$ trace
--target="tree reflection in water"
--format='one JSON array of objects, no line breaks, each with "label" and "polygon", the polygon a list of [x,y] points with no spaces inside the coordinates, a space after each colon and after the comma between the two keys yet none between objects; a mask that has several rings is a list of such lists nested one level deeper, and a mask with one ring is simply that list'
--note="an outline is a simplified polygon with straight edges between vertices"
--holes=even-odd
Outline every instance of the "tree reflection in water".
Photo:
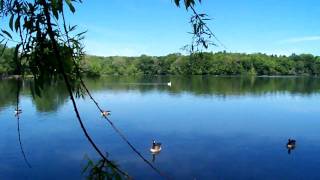
[{"label": "tree reflection in water", "polygon": [[[118,91],[131,91],[133,90],[141,92],[164,91],[169,92],[173,95],[187,92],[196,96],[216,96],[221,97],[245,95],[262,96],[268,94],[281,93],[298,94],[296,95],[308,96],[319,92],[320,88],[320,78],[308,77],[226,77],[204,76],[188,76],[184,77],[180,76],[158,76],[152,77],[138,76],[134,77],[124,76],[108,76],[97,79],[86,79],[88,88],[94,92],[103,90]],[[52,83],[44,88],[40,97],[35,96],[35,91],[30,81],[24,80],[21,89],[21,96],[27,96],[32,95],[32,100],[38,112],[55,112],[64,104],[68,101],[68,93],[65,88],[63,82],[59,82]],[[16,97],[15,93],[17,89],[15,80],[2,80],[0,83],[1,94],[0,95],[0,109],[9,105],[15,105]],[[171,81],[173,85],[169,88],[165,83]]]},{"label": "tree reflection in water", "polygon": [[155,153],[151,153],[152,155],[152,161],[154,164],[156,160],[156,156],[157,156],[161,153],[159,152]]},{"label": "tree reflection in water", "polygon": [[[105,77],[98,80],[88,79],[86,81],[89,87],[94,93],[102,90],[111,91],[130,91],[132,90],[144,92],[161,91],[170,92],[170,94],[175,95],[188,92],[196,96],[216,96],[223,97],[244,95],[263,96],[267,94],[280,93],[296,94],[303,96],[309,96],[319,93],[320,87],[320,79],[311,77],[228,77],[196,76],[183,77],[173,76],[165,76],[161,77]],[[38,112],[57,112],[58,108],[68,101],[68,95],[62,83],[57,82],[45,88],[41,97],[32,97],[32,102],[35,106]],[[17,90],[16,80],[4,80],[0,82],[0,87],[2,91],[0,95],[0,109],[9,106],[14,106],[17,100],[14,92],[20,92],[23,97],[29,97],[32,92],[32,84],[25,80],[21,85],[21,91]],[[115,179],[123,178],[107,163],[102,160],[95,162],[89,160],[85,169],[85,173],[89,179]],[[20,116],[17,116],[17,123],[20,148],[26,164],[30,165],[27,159],[22,145],[20,131]],[[171,81],[173,85],[170,89],[164,83]],[[287,148],[289,155],[295,149],[295,145],[291,148]],[[158,155],[152,155],[152,161],[154,164]]]},{"label": "tree reflection in water", "polygon": [[25,152],[23,148],[23,145],[21,139],[20,122],[20,115],[22,112],[22,111],[19,106],[20,100],[20,92],[22,83],[21,79],[19,79],[17,80],[16,99],[16,105],[15,109],[14,113],[15,111],[15,115],[17,122],[17,128],[19,144],[22,155],[26,164],[30,169],[31,167],[31,166],[28,160],[27,159]]}]

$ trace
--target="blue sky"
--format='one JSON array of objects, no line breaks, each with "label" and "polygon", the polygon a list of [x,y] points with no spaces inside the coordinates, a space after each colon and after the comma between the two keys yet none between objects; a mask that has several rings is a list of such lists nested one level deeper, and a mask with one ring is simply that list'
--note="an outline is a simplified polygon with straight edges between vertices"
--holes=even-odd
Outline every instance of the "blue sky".
[{"label": "blue sky", "polygon": [[[115,55],[137,56],[142,54],[153,55],[164,55],[175,52],[183,52],[179,49],[190,41],[190,36],[187,32],[191,30],[188,23],[190,15],[184,8],[176,8],[171,0],[85,0],[82,4],[76,5],[78,11],[73,15],[69,14],[68,17],[70,23],[79,25],[80,30],[88,30],[85,41],[86,51],[89,54],[108,56]],[[208,24],[220,40],[227,47],[226,51],[251,53],[258,52],[272,54],[311,53],[316,55],[320,55],[320,0],[314,0],[217,0],[203,0],[202,4],[197,6],[198,11],[207,13],[213,20]],[[211,51],[220,51],[225,49],[221,47],[212,47]]]}]

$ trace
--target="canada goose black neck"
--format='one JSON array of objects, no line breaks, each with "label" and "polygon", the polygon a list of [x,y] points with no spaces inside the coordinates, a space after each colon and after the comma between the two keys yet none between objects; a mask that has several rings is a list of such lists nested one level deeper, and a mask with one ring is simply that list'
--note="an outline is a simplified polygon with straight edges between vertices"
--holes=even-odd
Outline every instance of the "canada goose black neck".
[{"label": "canada goose black neck", "polygon": [[292,139],[288,139],[288,144],[295,144],[296,142],[296,140]]}]

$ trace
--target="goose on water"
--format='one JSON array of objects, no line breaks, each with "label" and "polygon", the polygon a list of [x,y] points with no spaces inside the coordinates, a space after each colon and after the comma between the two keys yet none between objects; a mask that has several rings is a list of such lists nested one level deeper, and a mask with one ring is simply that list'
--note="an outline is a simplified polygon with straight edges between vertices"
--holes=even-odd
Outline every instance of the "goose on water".
[{"label": "goose on water", "polygon": [[292,139],[289,138],[287,144],[288,153],[290,154],[292,149],[293,150],[294,150],[296,146],[296,140]]},{"label": "goose on water", "polygon": [[102,111],[101,114],[103,116],[107,116],[111,115],[111,111]]},{"label": "goose on water", "polygon": [[171,81],[166,84],[171,87],[172,83],[171,85]]},{"label": "goose on water", "polygon": [[159,153],[161,150],[161,143],[157,143],[155,142],[157,141],[153,140],[152,145],[150,149],[150,152],[153,153]]}]

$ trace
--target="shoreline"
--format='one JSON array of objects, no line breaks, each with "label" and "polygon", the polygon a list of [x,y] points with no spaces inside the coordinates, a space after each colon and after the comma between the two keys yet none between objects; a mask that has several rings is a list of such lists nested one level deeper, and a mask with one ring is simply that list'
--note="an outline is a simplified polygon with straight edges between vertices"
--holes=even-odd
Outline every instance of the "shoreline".
[{"label": "shoreline", "polygon": [[[171,77],[177,77],[181,76],[188,77],[194,76],[211,77],[230,77],[249,78],[319,78],[319,76],[309,75],[169,75],[145,75],[141,74],[143,75],[102,75],[94,77],[86,76],[83,77],[88,78],[94,78],[113,77]],[[26,76],[18,75],[7,75],[3,76],[0,76],[0,80],[19,79],[29,79],[33,78],[33,75],[24,75]]]}]

